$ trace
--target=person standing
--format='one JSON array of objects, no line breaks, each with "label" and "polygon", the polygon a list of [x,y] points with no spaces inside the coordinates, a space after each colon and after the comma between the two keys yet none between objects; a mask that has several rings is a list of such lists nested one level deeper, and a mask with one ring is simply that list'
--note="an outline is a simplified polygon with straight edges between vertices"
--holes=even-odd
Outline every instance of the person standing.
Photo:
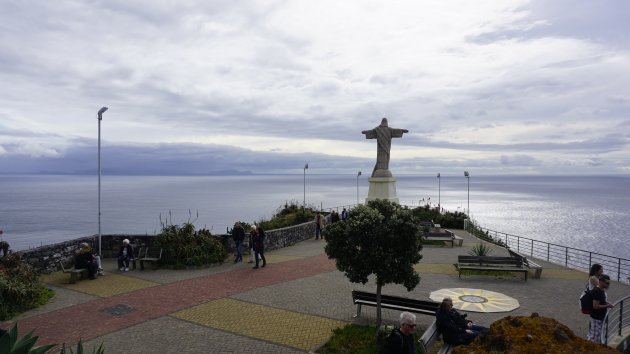
[{"label": "person standing", "polygon": [[241,262],[242,262],[242,257],[243,245],[245,234],[244,230],[242,226],[239,222],[236,222],[233,229],[232,234],[233,239],[235,243],[236,251],[236,253],[234,263]]},{"label": "person standing", "polygon": [[379,354],[416,354],[415,343],[413,336],[416,328],[416,316],[409,312],[402,312],[400,315],[400,327],[394,328],[385,343]]},{"label": "person standing", "polygon": [[321,237],[321,230],[323,222],[323,219],[319,211],[316,215],[315,217],[316,235],[316,240]]},{"label": "person standing", "polygon": [[130,261],[133,257],[133,249],[130,243],[129,239],[124,239],[123,244],[120,248],[118,254],[118,266],[120,270],[125,272],[129,271],[129,265]]},{"label": "person standing", "polygon": [[257,228],[256,225],[252,225],[251,228],[249,235],[248,241],[248,245],[250,250],[250,259],[247,263],[254,263],[255,250],[254,249],[254,241],[253,239],[257,232]]},{"label": "person standing", "polygon": [[346,221],[348,217],[348,210],[347,212],[346,208],[343,208],[341,215],[341,219],[342,221]]},{"label": "person standing", "polygon": [[258,227],[255,234],[253,236],[253,246],[255,254],[256,263],[253,269],[259,269],[259,261],[261,258],[263,262],[262,267],[266,267],[266,259],[264,255],[264,245],[265,233],[262,227]]},{"label": "person standing", "polygon": [[590,292],[592,300],[592,309],[590,313],[591,321],[590,319],[589,330],[587,338],[592,342],[600,344],[603,343],[602,336],[603,321],[609,308],[613,308],[612,304],[607,302],[606,292],[610,285],[610,277],[605,274],[599,275],[599,277],[597,286]]}]

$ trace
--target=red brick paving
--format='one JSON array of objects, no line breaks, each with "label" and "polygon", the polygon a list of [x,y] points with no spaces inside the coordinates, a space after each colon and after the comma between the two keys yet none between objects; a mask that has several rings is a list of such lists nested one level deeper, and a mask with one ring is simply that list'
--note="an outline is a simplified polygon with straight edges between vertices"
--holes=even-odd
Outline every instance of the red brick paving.
[{"label": "red brick paving", "polygon": [[[39,336],[38,345],[50,343],[62,343],[73,344],[81,339],[88,340],[150,320],[170,314],[205,302],[258,288],[311,276],[335,270],[334,261],[328,260],[325,254],[279,263],[269,264],[264,268],[256,270],[250,268],[211,275],[143,289],[132,292],[92,301],[24,319],[18,322],[20,333],[26,333],[35,329],[35,335]],[[113,316],[100,310],[124,303],[136,310],[121,316]]]}]

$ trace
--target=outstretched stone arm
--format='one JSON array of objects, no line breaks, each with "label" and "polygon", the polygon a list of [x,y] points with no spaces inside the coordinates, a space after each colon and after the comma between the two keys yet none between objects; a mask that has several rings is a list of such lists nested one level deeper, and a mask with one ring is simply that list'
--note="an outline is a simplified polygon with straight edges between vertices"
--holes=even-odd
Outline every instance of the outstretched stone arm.
[{"label": "outstretched stone arm", "polygon": [[366,135],[366,139],[373,139],[377,137],[375,130],[374,129],[372,130],[365,130],[361,133]]},{"label": "outstretched stone arm", "polygon": [[392,134],[392,137],[402,137],[403,135],[403,133],[408,133],[408,130],[406,129],[393,129],[391,130]]}]

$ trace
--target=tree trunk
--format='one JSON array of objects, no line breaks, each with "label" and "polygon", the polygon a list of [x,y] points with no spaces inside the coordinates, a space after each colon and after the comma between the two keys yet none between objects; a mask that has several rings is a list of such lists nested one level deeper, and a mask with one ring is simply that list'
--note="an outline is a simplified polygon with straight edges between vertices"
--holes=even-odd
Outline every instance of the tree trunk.
[{"label": "tree trunk", "polygon": [[377,282],[376,300],[377,304],[376,310],[377,312],[376,322],[377,332],[380,327],[381,323],[381,291],[382,287],[378,281]]}]

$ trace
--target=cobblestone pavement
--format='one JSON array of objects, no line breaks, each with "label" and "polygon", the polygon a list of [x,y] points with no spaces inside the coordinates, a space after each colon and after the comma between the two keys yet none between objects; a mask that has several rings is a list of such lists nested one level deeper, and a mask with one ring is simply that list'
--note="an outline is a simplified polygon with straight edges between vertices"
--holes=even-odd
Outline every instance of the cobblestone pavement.
[{"label": "cobblestone pavement", "polygon": [[[46,305],[17,317],[21,334],[34,329],[39,338],[38,344],[66,342],[70,346],[82,338],[89,349],[103,343],[107,353],[299,353],[312,352],[328,340],[332,330],[348,323],[373,324],[375,320],[375,308],[364,308],[359,318],[352,318],[356,310],[350,294],[353,289],[375,291],[373,278],[366,285],[350,283],[323,251],[324,241],[311,239],[294,246],[269,252],[267,267],[255,270],[247,263],[227,263],[213,267],[184,270],[159,269],[142,271],[118,272],[113,260],[105,260],[106,275],[95,280],[84,280],[68,285],[69,274],[57,273],[41,278],[56,291],[56,296]],[[541,261],[544,268],[542,278],[524,281],[519,277],[465,276],[459,279],[453,265],[459,254],[465,254],[478,241],[464,231],[456,230],[457,235],[464,238],[463,247],[424,247],[423,258],[416,268],[422,278],[420,284],[410,292],[400,285],[386,285],[383,293],[427,300],[430,292],[438,289],[456,287],[479,288],[503,293],[518,300],[521,307],[507,313],[472,313],[468,316],[482,325],[489,325],[494,321],[509,315],[529,315],[533,312],[556,318],[582,336],[586,333],[589,318],[579,313],[577,299],[586,279],[586,274]],[[609,294],[612,301],[630,293],[630,285],[613,282]],[[392,324],[397,321],[398,311],[383,310],[383,320]],[[418,316],[419,332],[433,320],[430,316]],[[502,255],[505,250],[493,246],[493,255]],[[0,327],[7,328],[13,323],[5,322]]]}]

